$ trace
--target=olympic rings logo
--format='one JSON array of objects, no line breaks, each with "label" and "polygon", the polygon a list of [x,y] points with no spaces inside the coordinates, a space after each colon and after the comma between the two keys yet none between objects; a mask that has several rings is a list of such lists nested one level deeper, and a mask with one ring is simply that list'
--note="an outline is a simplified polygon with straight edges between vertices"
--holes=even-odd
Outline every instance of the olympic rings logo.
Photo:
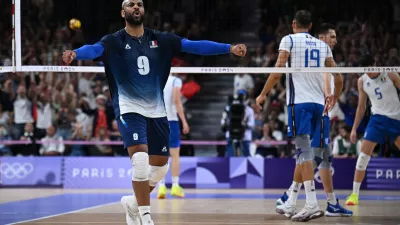
[{"label": "olympic rings logo", "polygon": [[22,179],[26,177],[33,172],[34,168],[32,164],[30,163],[11,163],[13,164],[5,163],[1,163],[0,166],[0,173],[6,177],[4,178],[11,179],[15,179],[13,178]]},{"label": "olympic rings logo", "polygon": [[[315,179],[318,183],[322,183],[322,181],[320,177],[319,170],[315,173],[314,179],[315,177]],[[330,169],[331,169],[332,177],[334,175],[335,171],[334,167],[332,165]]]}]

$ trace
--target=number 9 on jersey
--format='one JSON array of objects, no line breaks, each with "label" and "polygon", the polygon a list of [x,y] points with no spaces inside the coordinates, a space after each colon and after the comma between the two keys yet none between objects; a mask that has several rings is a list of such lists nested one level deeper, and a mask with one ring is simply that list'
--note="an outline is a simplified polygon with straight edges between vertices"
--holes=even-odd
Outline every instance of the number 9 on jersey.
[{"label": "number 9 on jersey", "polygon": [[138,71],[140,75],[148,75],[150,71],[149,61],[147,57],[145,56],[139,56],[137,59]]}]

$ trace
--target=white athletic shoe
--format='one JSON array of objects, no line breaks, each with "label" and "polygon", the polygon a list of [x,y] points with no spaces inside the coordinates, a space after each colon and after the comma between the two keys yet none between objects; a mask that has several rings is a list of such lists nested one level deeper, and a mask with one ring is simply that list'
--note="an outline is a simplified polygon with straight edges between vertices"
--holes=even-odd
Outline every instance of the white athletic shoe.
[{"label": "white athletic shoe", "polygon": [[276,206],[276,212],[279,214],[281,214],[288,218],[290,218],[296,214],[296,206],[294,205],[290,205],[286,203],[284,203],[284,204]]},{"label": "white athletic shoe", "polygon": [[292,217],[292,221],[303,222],[305,222],[314,219],[324,216],[324,214],[322,210],[321,211],[318,205],[312,206],[310,206],[306,205],[300,212]]},{"label": "white athletic shoe", "polygon": [[[129,196],[123,196],[121,199],[121,203],[123,207],[126,214],[126,219],[127,225],[141,225],[141,221],[139,215],[138,206],[135,204],[136,200],[135,196],[131,195]],[[150,224],[148,225],[152,225],[154,224]]]}]

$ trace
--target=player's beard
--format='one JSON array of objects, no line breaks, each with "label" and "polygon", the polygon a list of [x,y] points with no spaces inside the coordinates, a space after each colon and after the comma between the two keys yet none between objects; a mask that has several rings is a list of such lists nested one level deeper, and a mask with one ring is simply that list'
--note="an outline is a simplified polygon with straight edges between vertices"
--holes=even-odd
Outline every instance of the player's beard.
[{"label": "player's beard", "polygon": [[141,14],[137,19],[134,14],[135,12],[130,13],[132,14],[128,14],[125,10],[125,19],[130,25],[134,26],[138,26],[143,24],[144,18],[144,14]]}]

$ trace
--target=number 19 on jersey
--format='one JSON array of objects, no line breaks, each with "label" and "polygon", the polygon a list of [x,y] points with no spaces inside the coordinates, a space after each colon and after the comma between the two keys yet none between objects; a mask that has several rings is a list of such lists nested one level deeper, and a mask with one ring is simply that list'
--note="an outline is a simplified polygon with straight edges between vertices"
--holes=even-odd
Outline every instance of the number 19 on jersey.
[{"label": "number 19 on jersey", "polygon": [[306,49],[305,52],[305,67],[320,67],[320,51],[317,49],[310,49],[312,50]]}]

